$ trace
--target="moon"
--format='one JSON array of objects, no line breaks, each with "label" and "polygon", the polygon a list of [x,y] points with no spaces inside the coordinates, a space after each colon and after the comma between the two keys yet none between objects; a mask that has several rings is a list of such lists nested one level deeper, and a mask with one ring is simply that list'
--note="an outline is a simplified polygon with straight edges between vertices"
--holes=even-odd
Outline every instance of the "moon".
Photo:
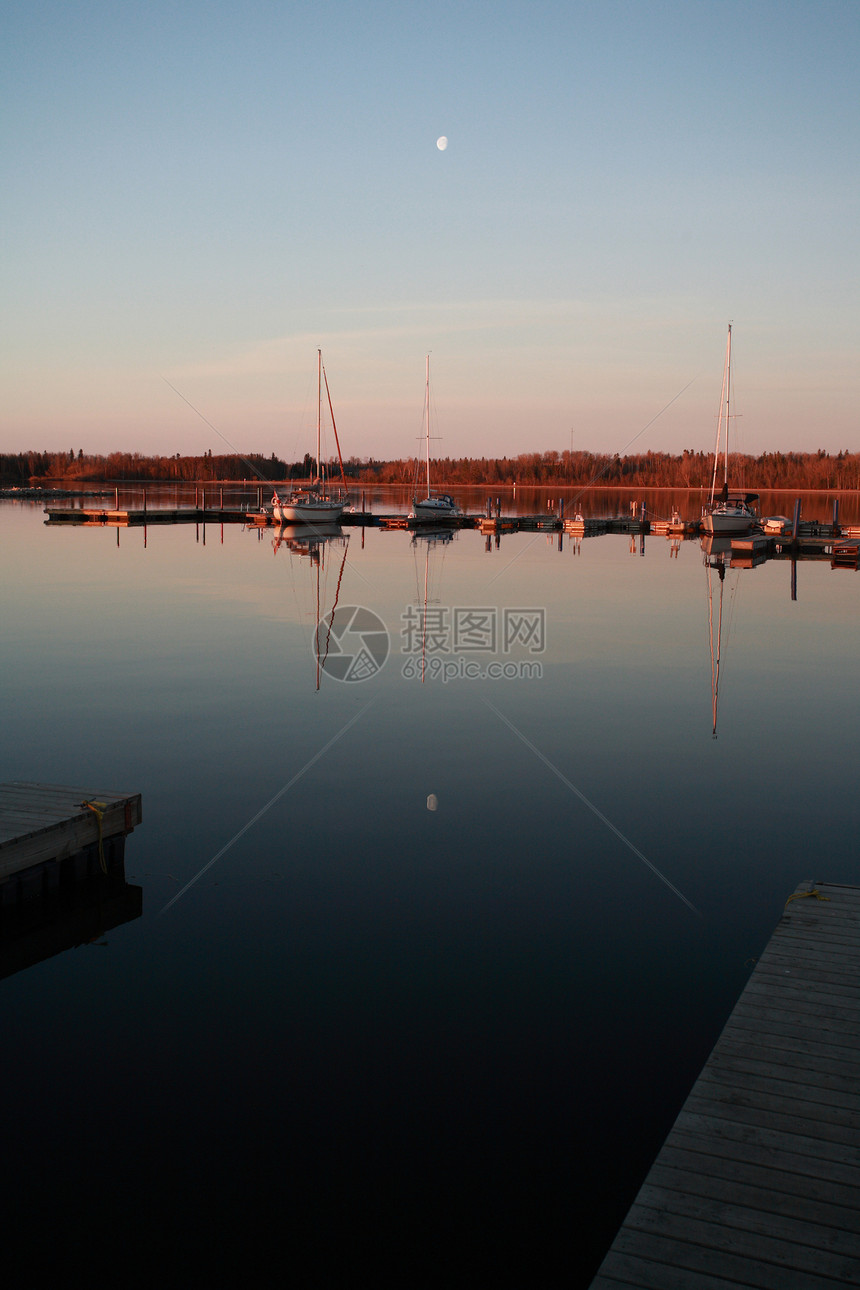
[{"label": "moon", "polygon": [[438,150],[443,151],[447,150],[448,144],[448,138],[443,135],[437,139],[436,144]]}]

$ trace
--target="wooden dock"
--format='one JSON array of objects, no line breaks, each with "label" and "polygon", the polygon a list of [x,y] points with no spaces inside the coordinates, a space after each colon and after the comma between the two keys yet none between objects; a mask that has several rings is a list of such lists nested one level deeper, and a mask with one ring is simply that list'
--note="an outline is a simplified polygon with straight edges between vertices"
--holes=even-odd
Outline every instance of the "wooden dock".
[{"label": "wooden dock", "polygon": [[[564,531],[589,536],[605,533],[646,534],[652,530],[651,521],[628,517],[575,519],[564,519],[554,512],[532,515],[494,516],[466,514],[446,518],[410,519],[407,513],[386,514],[355,510],[344,512],[337,522],[345,526],[371,526],[389,530],[407,529],[420,531],[428,527],[445,525],[451,529],[478,528],[484,533],[545,532]],[[49,525],[136,527],[156,524],[205,523],[213,524],[238,523],[250,526],[279,526],[269,511],[250,508],[246,510],[216,506],[198,507],[123,509],[97,506],[74,508],[48,507],[46,511]],[[694,525],[681,526],[679,532],[689,536],[696,530]]]},{"label": "wooden dock", "polygon": [[765,1290],[817,1290],[860,1283],[860,888],[803,882],[795,892],[595,1278],[591,1290],[724,1290],[753,1287]]},{"label": "wooden dock", "polygon": [[253,515],[247,511],[236,508],[211,507],[207,508],[192,507],[139,509],[133,510],[101,507],[73,508],[53,508],[47,508],[48,521],[51,525],[68,524],[96,526],[130,527],[159,524],[200,523],[247,523],[253,521]]},{"label": "wooden dock", "polygon": [[40,890],[45,881],[50,885],[59,880],[61,865],[89,850],[104,860],[104,848],[126,837],[142,820],[141,796],[135,794],[24,782],[0,784],[0,902],[6,902]]}]

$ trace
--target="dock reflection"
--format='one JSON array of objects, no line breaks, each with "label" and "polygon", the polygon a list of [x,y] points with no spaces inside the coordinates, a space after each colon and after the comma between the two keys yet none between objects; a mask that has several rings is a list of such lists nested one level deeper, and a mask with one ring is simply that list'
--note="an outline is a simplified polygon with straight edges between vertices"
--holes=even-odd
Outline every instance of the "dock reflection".
[{"label": "dock reflection", "polygon": [[63,886],[46,897],[22,900],[0,907],[0,979],[6,978],[71,949],[100,942],[107,933],[142,916],[142,887],[126,882],[124,864],[113,863],[108,874],[99,873]]}]

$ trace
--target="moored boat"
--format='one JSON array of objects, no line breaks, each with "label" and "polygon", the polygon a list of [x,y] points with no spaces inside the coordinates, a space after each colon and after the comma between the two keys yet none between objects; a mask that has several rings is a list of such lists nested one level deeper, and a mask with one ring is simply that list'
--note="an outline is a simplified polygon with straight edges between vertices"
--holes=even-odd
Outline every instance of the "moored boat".
[{"label": "moored boat", "polygon": [[316,478],[305,487],[292,490],[283,498],[275,488],[271,503],[273,520],[282,524],[321,524],[332,523],[340,518],[346,505],[345,480],[343,492],[337,497],[326,489],[321,463],[322,391],[324,381],[332,418],[332,424],[340,458],[340,451],[327,380],[322,362],[321,352],[318,348],[318,398],[317,421]]},{"label": "moored boat", "polygon": [[426,360],[425,399],[425,456],[426,496],[422,499],[417,496],[413,496],[412,507],[408,517],[412,521],[428,521],[437,522],[461,518],[463,513],[449,493],[433,493],[431,489],[430,470],[430,390],[429,353]]},{"label": "moored boat", "polygon": [[[709,500],[702,513],[702,529],[709,534],[747,533],[760,522],[756,507],[759,495],[743,491],[728,491],[728,445],[729,423],[731,416],[731,348],[732,326],[729,322],[723,381],[715,447],[713,474]],[[721,489],[717,493],[717,480],[721,455],[723,464],[723,481]]]}]

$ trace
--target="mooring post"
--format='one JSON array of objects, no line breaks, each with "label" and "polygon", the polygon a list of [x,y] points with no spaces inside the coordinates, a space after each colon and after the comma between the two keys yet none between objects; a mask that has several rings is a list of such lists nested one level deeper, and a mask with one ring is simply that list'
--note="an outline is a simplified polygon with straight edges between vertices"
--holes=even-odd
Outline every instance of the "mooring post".
[{"label": "mooring post", "polygon": [[799,533],[799,528],[801,509],[801,500],[799,497],[795,502],[793,519],[792,534],[792,538],[793,542],[797,542]]},{"label": "mooring post", "polygon": [[832,522],[833,532],[833,536],[838,536],[838,524],[839,502],[839,498],[834,498],[833,503],[833,517]]},{"label": "mooring post", "polygon": [[147,493],[145,488],[143,491],[143,508],[144,514],[147,510]]}]

